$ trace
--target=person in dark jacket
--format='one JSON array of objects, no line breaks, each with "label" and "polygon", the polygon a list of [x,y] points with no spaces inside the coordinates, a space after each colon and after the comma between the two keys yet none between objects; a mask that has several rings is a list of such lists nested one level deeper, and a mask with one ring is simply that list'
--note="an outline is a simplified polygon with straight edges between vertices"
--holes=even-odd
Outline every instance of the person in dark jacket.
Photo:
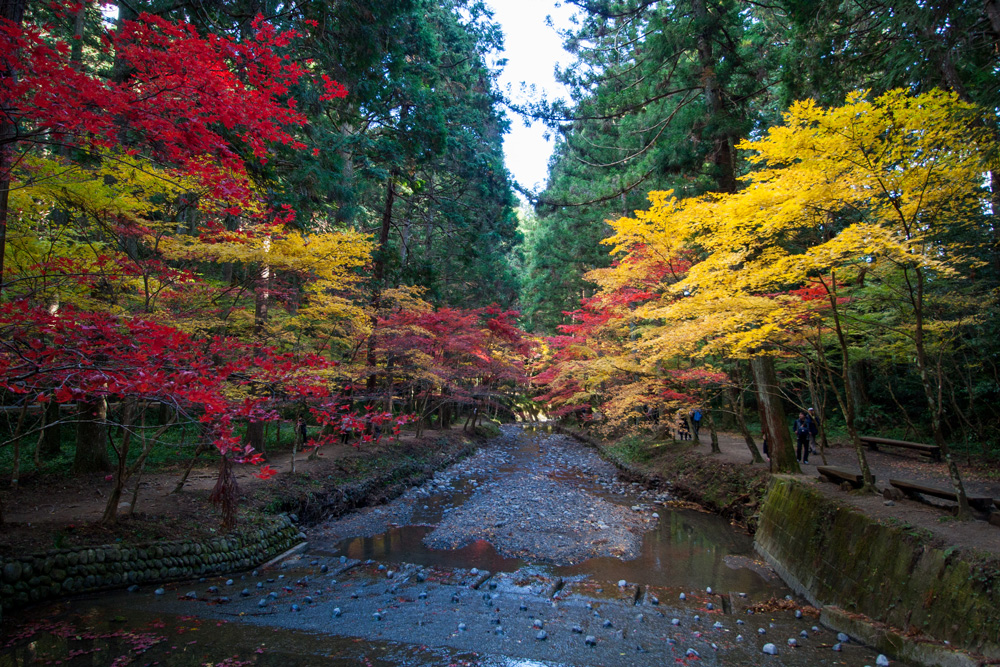
[{"label": "person in dark jacket", "polygon": [[817,454],[816,443],[816,438],[819,432],[819,420],[815,413],[815,408],[809,407],[807,417],[809,420],[810,431],[809,436],[809,443],[810,453]]},{"label": "person in dark jacket", "polygon": [[804,412],[800,412],[798,417],[794,423],[793,430],[796,436],[796,460],[808,465],[809,447],[810,423]]}]

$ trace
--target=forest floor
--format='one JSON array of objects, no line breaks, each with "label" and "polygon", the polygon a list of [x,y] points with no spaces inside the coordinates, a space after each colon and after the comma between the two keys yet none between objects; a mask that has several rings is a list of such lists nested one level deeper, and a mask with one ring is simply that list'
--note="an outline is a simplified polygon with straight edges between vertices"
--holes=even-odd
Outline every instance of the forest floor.
[{"label": "forest floor", "polygon": [[[819,465],[830,465],[859,470],[856,450],[847,444],[837,444],[826,448],[825,457],[819,453],[811,455],[809,464],[802,465],[802,476],[826,495],[856,507],[877,520],[929,532],[935,541],[950,546],[956,546],[1000,555],[1000,526],[992,525],[983,520],[957,521],[953,515],[955,503],[933,499],[924,502],[908,499],[887,501],[880,495],[842,490],[838,485],[823,482],[815,469]],[[878,451],[864,451],[880,492],[889,486],[888,479],[901,479],[946,489],[952,489],[945,462],[933,462],[918,453],[896,448],[884,448]],[[1000,472],[995,463],[962,456],[955,456],[968,495],[1000,498]],[[749,451],[742,438],[733,434],[719,433],[720,454],[711,454],[708,433],[702,433],[702,443],[692,447],[693,451],[707,455],[712,460],[767,470],[767,464],[752,464]]]},{"label": "forest floor", "polygon": [[[23,477],[18,489],[1,491],[2,521],[0,532],[0,556],[43,552],[49,549],[120,542],[134,544],[165,540],[195,539],[216,534],[221,522],[220,514],[209,498],[217,479],[218,459],[206,454],[195,464],[181,491],[174,492],[187,466],[171,466],[143,476],[133,514],[120,504],[119,519],[113,524],[100,523],[114,482],[104,473],[75,476],[39,474]],[[424,431],[420,438],[404,433],[398,443],[386,438],[379,443],[367,443],[362,447],[339,445],[321,447],[311,459],[308,452],[297,452],[294,476],[291,472],[291,451],[272,452],[267,461],[279,474],[265,481],[255,476],[255,466],[236,466],[236,475],[240,491],[240,523],[271,513],[283,499],[318,491],[332,484],[348,483],[387,470],[402,461],[423,463],[434,458],[440,463],[466,447],[472,437],[457,429],[449,431]],[[129,483],[121,501],[131,501],[134,486]]]}]

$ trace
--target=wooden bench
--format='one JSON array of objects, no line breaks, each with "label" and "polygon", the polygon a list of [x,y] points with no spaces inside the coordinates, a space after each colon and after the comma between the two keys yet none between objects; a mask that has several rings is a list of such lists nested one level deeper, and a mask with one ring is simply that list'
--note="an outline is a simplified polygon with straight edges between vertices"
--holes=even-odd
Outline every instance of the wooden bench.
[{"label": "wooden bench", "polygon": [[[834,483],[838,483],[846,482],[855,488],[861,488],[863,485],[863,477],[861,473],[845,468],[830,466],[817,466],[816,470],[822,478]],[[873,474],[872,478],[873,484],[876,479]]]},{"label": "wooden bench", "polygon": [[[904,480],[890,479],[889,483],[909,497],[919,499],[920,494],[957,502],[957,495],[953,490],[927,486],[919,483]],[[989,497],[966,496],[970,507],[979,511],[986,512],[994,502],[993,498]]]},{"label": "wooden bench", "polygon": [[879,445],[898,447],[914,450],[924,455],[929,456],[933,461],[941,461],[941,453],[940,446],[871,436],[858,436],[861,442],[873,450],[877,450]]}]

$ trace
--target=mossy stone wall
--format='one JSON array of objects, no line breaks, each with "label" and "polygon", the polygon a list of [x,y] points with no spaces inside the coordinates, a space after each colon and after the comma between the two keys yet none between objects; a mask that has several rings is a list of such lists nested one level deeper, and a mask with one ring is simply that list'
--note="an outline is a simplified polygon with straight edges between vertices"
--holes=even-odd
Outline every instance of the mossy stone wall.
[{"label": "mossy stone wall", "polygon": [[31,604],[70,595],[138,584],[147,584],[240,571],[260,565],[303,541],[303,536],[287,516],[281,516],[256,529],[244,529],[242,533],[199,542],[167,542],[138,546],[106,545],[102,546],[54,550],[18,558],[0,560],[0,608],[5,612]]},{"label": "mossy stone wall", "polygon": [[788,583],[818,606],[835,605],[907,631],[914,630],[962,648],[993,657],[1000,657],[1000,575],[993,561],[976,562],[953,550],[930,546],[919,533],[898,525],[884,525],[852,508],[841,506],[809,485],[788,477],[775,477],[762,506],[755,540],[758,551],[776,567]]}]

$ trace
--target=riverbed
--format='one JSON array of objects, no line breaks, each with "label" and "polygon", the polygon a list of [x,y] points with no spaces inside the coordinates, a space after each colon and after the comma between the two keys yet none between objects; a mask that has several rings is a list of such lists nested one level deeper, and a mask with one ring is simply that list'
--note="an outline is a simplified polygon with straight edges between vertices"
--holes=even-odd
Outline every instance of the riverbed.
[{"label": "riverbed", "polygon": [[487,447],[385,505],[362,510],[308,529],[309,548],[273,568],[232,576],[71,600],[6,619],[0,666],[25,664],[298,665],[327,664],[415,665],[635,665],[666,664],[751,665],[876,665],[875,652],[820,626],[813,610],[797,599],[755,554],[750,536],[716,516],[682,506],[665,490],[652,492],[622,481],[614,467],[585,445],[541,427],[508,426]]}]

